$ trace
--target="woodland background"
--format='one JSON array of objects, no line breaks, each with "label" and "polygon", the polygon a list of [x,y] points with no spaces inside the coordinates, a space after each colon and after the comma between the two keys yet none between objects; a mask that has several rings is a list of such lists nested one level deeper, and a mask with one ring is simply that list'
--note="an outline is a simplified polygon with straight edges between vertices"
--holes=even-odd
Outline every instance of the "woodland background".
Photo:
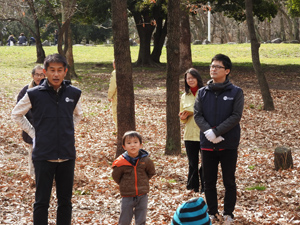
[{"label": "woodland background", "polygon": [[[261,50],[261,59],[275,105],[275,111],[262,111],[262,100],[257,81],[251,65],[250,44],[228,45],[193,46],[193,57],[194,65],[199,71],[205,83],[209,78],[209,59],[215,54],[221,52],[229,55],[232,59],[234,66],[230,79],[235,84],[243,88],[245,96],[245,107],[241,123],[242,133],[236,174],[238,191],[238,199],[235,212],[235,224],[300,224],[300,165],[299,137],[300,99],[300,66],[298,45],[285,44],[275,45],[262,45]],[[73,199],[73,215],[72,224],[117,224],[119,214],[120,198],[118,187],[111,178],[111,165],[115,157],[116,145],[116,135],[110,109],[110,104],[107,99],[107,90],[112,69],[113,47],[88,47],[78,46],[74,48],[75,66],[80,76],[72,83],[83,90],[82,101],[84,117],[76,129],[76,141],[77,155]],[[149,194],[148,217],[148,224],[169,224],[176,209],[181,203],[193,197],[204,196],[186,190],[187,169],[188,169],[186,153],[182,141],[182,153],[178,156],[164,156],[166,132],[166,83],[165,52],[162,58],[162,68],[133,67],[136,120],[136,129],[144,136],[144,147],[150,154],[155,163],[157,174],[150,182],[151,190]],[[16,101],[16,96],[21,88],[30,81],[30,72],[34,65],[34,47],[1,47],[0,58],[0,170],[0,224],[32,224],[32,205],[34,201],[34,180],[27,174],[28,146],[22,141],[20,128],[9,118]],[[291,148],[294,162],[294,168],[282,171],[274,171],[273,153],[276,146],[286,146]],[[49,224],[55,224],[55,214],[56,200],[54,187],[49,210]],[[218,193],[221,212],[223,203],[224,191],[220,173],[218,184]],[[46,54],[56,52],[56,47],[46,47]],[[137,56],[137,47],[131,47],[133,61]],[[183,76],[180,76],[180,93],[184,92]]]}]

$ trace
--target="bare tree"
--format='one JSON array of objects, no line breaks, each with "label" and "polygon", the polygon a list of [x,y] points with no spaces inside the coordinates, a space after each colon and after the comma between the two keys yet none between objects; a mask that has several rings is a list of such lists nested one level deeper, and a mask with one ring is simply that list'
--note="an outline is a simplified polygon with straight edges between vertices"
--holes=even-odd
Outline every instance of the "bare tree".
[{"label": "bare tree", "polygon": [[179,111],[179,78],[180,72],[179,68],[180,58],[180,48],[179,44],[180,38],[180,34],[177,30],[180,23],[180,17],[177,15],[180,15],[180,0],[169,0],[168,5],[168,30],[167,34],[168,38],[167,47],[167,81],[166,83],[167,89],[167,136],[166,141],[165,154],[170,155],[177,154],[181,154],[181,144],[180,127],[180,123],[178,115]]},{"label": "bare tree", "polygon": [[[57,46],[58,50],[58,53],[66,57],[69,65],[68,72],[66,78],[67,79],[71,80],[72,77],[77,77],[77,75],[75,71],[73,54],[72,47],[72,38],[70,26],[71,22],[71,20],[76,11],[76,0],[61,0],[61,5],[60,10],[55,9],[49,0],[46,0],[47,7],[48,7],[53,18],[57,25],[58,29],[58,42]],[[61,21],[58,16],[60,12],[62,15]],[[64,44],[64,49],[63,46],[63,42]]]},{"label": "bare tree", "polygon": [[[0,20],[5,21],[16,21],[18,22],[28,29],[36,41],[36,45],[37,59],[36,63],[43,63],[45,58],[45,53],[42,44],[40,36],[40,25],[38,17],[38,13],[34,3],[34,0],[27,0],[23,1],[19,0],[9,0],[11,1],[4,0],[0,0],[0,7],[1,11],[0,16]],[[26,12],[30,11],[32,13],[31,14]],[[34,24],[34,27],[32,27],[32,24]]]},{"label": "bare tree", "polygon": [[117,89],[117,97],[118,101],[117,106],[117,112],[118,136],[116,156],[117,157],[124,152],[122,145],[122,137],[125,132],[131,130],[135,130],[135,120],[134,97],[134,93],[132,75],[132,70],[130,50],[129,36],[127,14],[127,1],[113,0],[111,1],[112,13],[112,22],[114,42],[114,54],[116,67]]}]

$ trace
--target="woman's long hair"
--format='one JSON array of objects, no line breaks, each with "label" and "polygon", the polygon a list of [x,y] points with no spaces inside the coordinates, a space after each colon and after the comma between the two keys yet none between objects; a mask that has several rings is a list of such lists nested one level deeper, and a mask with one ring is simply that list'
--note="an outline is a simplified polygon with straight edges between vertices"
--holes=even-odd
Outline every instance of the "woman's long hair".
[{"label": "woman's long hair", "polygon": [[202,86],[203,88],[203,83],[199,72],[194,68],[191,68],[187,70],[184,75],[185,83],[185,91],[187,95],[190,91],[190,87],[187,83],[187,74],[190,73],[193,77],[197,79],[198,85],[199,90]]}]

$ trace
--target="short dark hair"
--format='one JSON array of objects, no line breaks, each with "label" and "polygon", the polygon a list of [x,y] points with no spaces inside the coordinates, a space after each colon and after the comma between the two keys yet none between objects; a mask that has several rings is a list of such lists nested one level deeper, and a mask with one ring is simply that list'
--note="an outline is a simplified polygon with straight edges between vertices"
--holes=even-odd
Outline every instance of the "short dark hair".
[{"label": "short dark hair", "polygon": [[136,131],[128,131],[124,133],[122,140],[122,144],[125,145],[125,142],[127,137],[131,138],[136,137],[139,139],[141,145],[142,143],[142,136]]},{"label": "short dark hair", "polygon": [[65,71],[67,67],[68,66],[67,61],[65,57],[57,53],[54,54],[50,55],[49,55],[45,58],[44,63],[44,69],[47,71],[48,68],[50,63],[62,63]]},{"label": "short dark hair", "polygon": [[185,83],[185,91],[187,95],[190,91],[190,88],[188,84],[187,83],[187,74],[190,73],[193,77],[197,79],[198,86],[199,90],[202,86],[203,88],[203,82],[199,72],[195,68],[191,68],[187,70],[184,75]]},{"label": "short dark hair", "polygon": [[227,76],[231,73],[232,67],[232,63],[229,57],[223,54],[218,54],[216,55],[212,58],[211,63],[214,61],[221,61],[223,64],[225,68],[225,69],[229,69],[230,71],[227,75]]},{"label": "short dark hair", "polygon": [[32,75],[34,75],[37,69],[43,69],[45,68],[41,65],[36,65],[32,70]]}]

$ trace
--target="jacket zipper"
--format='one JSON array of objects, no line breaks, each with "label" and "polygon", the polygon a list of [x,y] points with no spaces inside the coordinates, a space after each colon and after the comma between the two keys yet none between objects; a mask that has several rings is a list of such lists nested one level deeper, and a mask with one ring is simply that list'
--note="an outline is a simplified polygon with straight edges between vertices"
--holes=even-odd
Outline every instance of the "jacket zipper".
[{"label": "jacket zipper", "polygon": [[57,112],[57,156],[58,160],[60,159],[59,154],[59,95],[57,91],[56,92],[56,98],[57,110],[56,108]]},{"label": "jacket zipper", "polygon": [[[217,105],[218,97],[217,92],[213,93],[215,94],[215,105],[216,107],[215,112],[217,112],[217,108],[218,104]],[[214,147],[213,148],[214,152],[216,150],[216,146],[215,148],[216,144],[213,144]],[[217,117],[215,113],[215,119],[214,117],[215,123],[214,123],[216,126],[216,117]]]},{"label": "jacket zipper", "polygon": [[135,166],[134,167],[135,181],[136,196],[138,196],[138,192],[137,177],[137,166],[139,162],[139,159],[138,159]]}]

